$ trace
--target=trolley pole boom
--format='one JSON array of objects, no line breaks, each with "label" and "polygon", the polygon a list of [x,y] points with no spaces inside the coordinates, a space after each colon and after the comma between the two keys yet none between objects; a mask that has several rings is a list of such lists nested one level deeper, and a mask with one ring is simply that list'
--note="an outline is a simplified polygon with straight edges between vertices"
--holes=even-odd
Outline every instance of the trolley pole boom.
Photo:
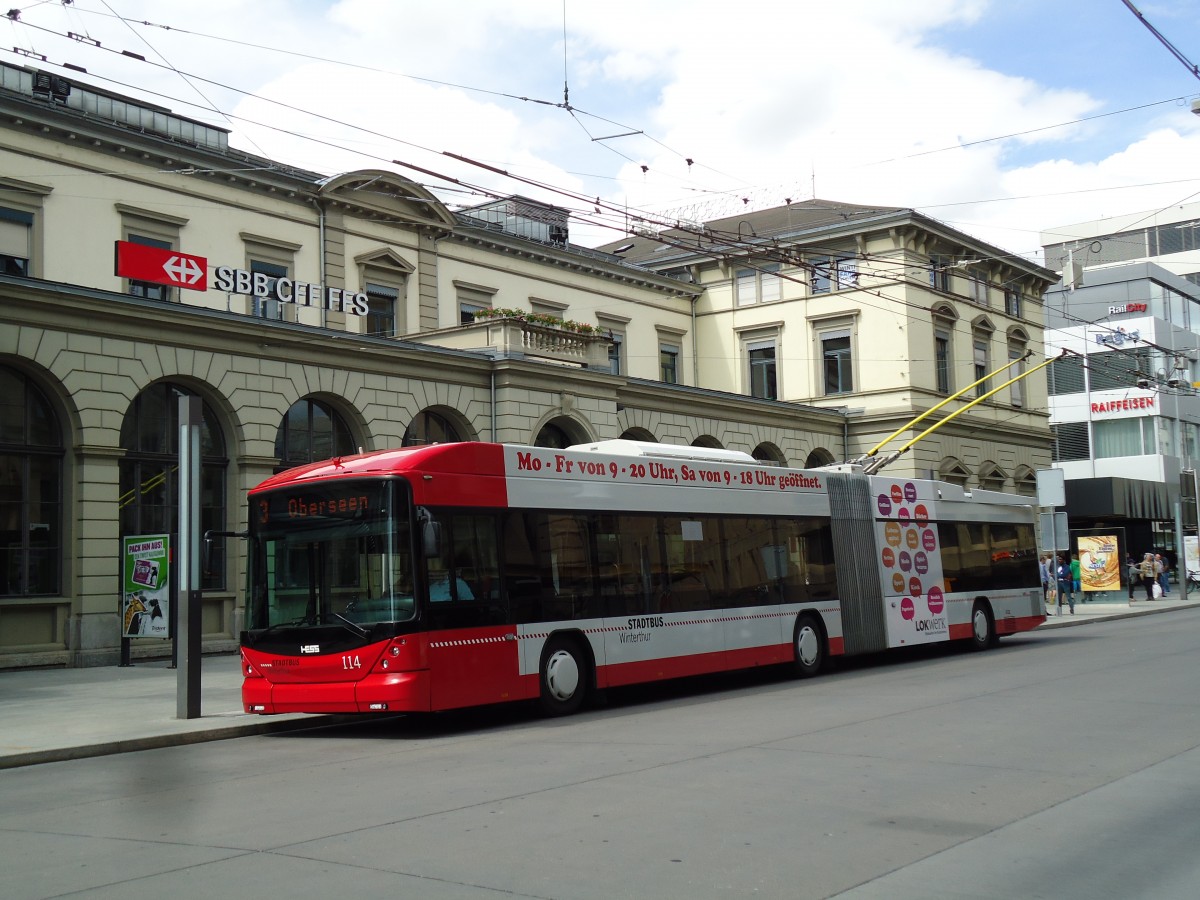
[{"label": "trolley pole boom", "polygon": [[[1068,355],[1071,351],[1064,349],[1059,356],[1049,358],[1030,369],[986,392],[939,421],[905,443],[902,447],[883,456],[875,458],[863,466],[864,474],[874,474],[895,460],[917,443],[936,430],[976,405],[1035,372]],[[905,428],[914,423],[939,407],[935,406],[925,414],[914,419]],[[1031,356],[1031,350],[1023,357],[1012,362],[1019,362]],[[987,378],[975,382],[975,386],[981,383]],[[997,371],[1003,371],[1007,366]]]},{"label": "trolley pole boom", "polygon": [[909,420],[897,430],[890,434],[878,443],[866,453],[852,462],[859,464],[872,457],[884,446],[903,432],[910,428],[948,404],[964,395],[974,388],[1013,366],[1030,358],[1033,354],[1033,350],[1027,350],[1025,354],[966,386],[917,416]]}]

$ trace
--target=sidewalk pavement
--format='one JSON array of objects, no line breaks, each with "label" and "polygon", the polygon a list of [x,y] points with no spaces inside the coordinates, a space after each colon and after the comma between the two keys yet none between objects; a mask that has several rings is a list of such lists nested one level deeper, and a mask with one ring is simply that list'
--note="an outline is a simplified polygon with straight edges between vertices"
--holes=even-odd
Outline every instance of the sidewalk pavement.
[{"label": "sidewalk pavement", "polygon": [[[302,714],[271,716],[248,715],[241,710],[241,674],[238,654],[204,657],[201,675],[201,717],[193,719],[177,719],[177,672],[164,661],[140,662],[130,667],[19,670],[0,673],[0,769],[312,727],[352,717]],[[1083,625],[1103,621],[1200,607],[1200,594],[1192,593],[1185,603],[1177,593],[1160,600],[1129,602],[1124,594],[1109,594],[1091,602],[1077,602],[1074,616],[1064,607],[1062,616],[1052,615],[1038,630]]]}]

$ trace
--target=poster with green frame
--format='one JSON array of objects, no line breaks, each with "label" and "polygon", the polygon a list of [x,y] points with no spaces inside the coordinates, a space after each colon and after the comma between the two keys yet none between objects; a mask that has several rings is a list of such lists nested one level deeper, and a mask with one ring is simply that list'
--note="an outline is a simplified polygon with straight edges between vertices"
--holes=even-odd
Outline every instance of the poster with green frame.
[{"label": "poster with green frame", "polygon": [[170,535],[125,536],[122,540],[122,638],[142,637],[168,638],[170,631]]}]

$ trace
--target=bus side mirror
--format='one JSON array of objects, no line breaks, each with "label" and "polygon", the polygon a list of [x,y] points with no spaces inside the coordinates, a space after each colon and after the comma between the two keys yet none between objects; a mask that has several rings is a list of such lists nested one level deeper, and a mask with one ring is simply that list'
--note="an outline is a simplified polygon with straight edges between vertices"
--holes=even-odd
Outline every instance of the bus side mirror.
[{"label": "bus side mirror", "polygon": [[441,525],[425,510],[421,510],[418,517],[421,529],[423,554],[427,557],[440,556],[441,532]]},{"label": "bus side mirror", "polygon": [[213,538],[219,538],[234,537],[243,539],[248,538],[249,532],[222,531],[220,530],[209,530],[204,533],[202,551],[201,549],[202,567],[205,571],[210,570],[212,561],[213,549]]},{"label": "bus side mirror", "polygon": [[440,556],[441,530],[440,523],[431,520],[424,523],[423,530],[423,546],[425,557]]}]

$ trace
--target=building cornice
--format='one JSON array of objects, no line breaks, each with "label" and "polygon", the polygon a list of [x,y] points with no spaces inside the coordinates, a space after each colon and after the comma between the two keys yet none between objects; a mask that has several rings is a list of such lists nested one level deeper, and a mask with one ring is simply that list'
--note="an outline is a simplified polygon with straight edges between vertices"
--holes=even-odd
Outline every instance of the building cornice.
[{"label": "building cornice", "polygon": [[651,270],[618,263],[610,263],[587,255],[585,247],[580,253],[499,232],[460,225],[448,238],[462,244],[494,250],[519,259],[524,259],[643,288],[666,292],[678,296],[694,299],[703,293],[702,287],[661,275]]}]

